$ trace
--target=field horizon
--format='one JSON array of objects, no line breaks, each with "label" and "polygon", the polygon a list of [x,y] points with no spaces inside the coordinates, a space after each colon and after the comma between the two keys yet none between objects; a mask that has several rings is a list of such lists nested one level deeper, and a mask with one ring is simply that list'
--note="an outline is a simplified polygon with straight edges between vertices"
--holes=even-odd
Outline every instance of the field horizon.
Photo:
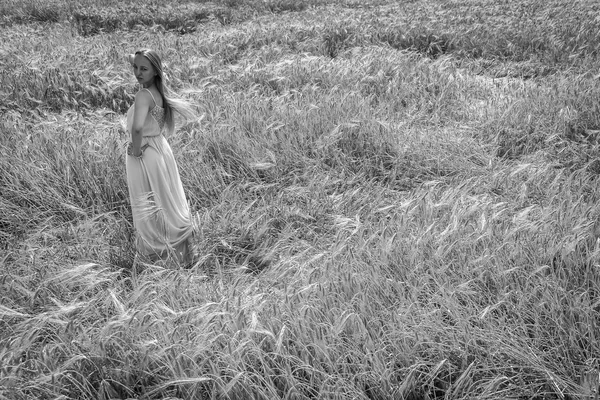
[{"label": "field horizon", "polygon": [[[170,0],[166,2],[99,0],[0,0],[0,379],[0,399],[598,399],[600,386],[600,136],[600,5],[591,1],[367,0]],[[195,105],[198,118],[182,122],[170,140],[194,218],[196,259],[190,268],[144,263],[136,257],[124,164],[126,136],[120,125],[137,89],[126,56],[140,48],[153,48],[162,56],[170,88]]]}]

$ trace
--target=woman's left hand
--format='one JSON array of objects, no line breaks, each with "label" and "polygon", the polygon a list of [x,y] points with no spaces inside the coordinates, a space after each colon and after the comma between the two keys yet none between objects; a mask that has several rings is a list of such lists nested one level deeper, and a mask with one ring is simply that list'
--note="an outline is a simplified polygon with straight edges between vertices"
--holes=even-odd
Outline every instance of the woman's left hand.
[{"label": "woman's left hand", "polygon": [[127,154],[134,157],[141,158],[143,155],[144,150],[150,145],[148,144],[146,144],[141,147],[139,154],[136,154],[133,149],[133,143],[131,142],[129,142],[127,149]]}]

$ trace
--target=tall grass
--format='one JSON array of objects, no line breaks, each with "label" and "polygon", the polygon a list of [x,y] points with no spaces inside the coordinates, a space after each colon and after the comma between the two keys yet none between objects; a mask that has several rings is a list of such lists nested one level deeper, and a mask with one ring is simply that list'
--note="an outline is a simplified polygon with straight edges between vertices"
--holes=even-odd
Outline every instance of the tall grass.
[{"label": "tall grass", "polygon": [[[527,1],[502,7],[485,2],[231,1],[157,4],[157,13],[131,13],[110,30],[104,17],[136,2],[55,3],[56,19],[32,18],[46,8],[41,2],[2,2],[0,112],[0,398],[140,398],[255,399],[596,398],[598,391],[598,296],[600,292],[598,229],[598,112],[596,20],[591,17],[595,4]],[[196,257],[192,268],[144,263],[136,257],[123,161],[126,137],[119,126],[135,91],[125,57],[138,47],[155,47],[163,56],[170,85],[197,105],[199,115],[170,138],[194,216]],[[210,10],[206,17],[190,23],[186,32],[163,27],[161,17],[189,19],[191,10]],[[94,32],[81,32],[75,15],[95,15]]]}]

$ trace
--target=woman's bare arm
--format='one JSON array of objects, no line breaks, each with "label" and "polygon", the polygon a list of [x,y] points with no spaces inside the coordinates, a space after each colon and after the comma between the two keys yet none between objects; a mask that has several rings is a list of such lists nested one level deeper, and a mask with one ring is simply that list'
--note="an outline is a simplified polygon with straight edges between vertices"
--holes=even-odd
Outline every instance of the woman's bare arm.
[{"label": "woman's bare arm", "polygon": [[145,121],[151,106],[154,104],[150,94],[144,90],[140,90],[135,97],[135,106],[132,126],[131,137],[133,155],[137,157],[142,154],[141,146]]}]

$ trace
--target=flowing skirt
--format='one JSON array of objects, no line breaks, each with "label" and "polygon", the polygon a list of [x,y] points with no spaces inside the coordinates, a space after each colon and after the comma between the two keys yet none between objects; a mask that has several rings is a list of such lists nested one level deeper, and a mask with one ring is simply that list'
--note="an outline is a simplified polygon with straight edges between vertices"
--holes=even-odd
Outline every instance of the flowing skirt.
[{"label": "flowing skirt", "polygon": [[177,167],[171,148],[166,139],[163,135],[143,137],[142,146],[148,144],[141,159],[126,154],[126,164],[127,178],[134,226],[136,230],[136,244],[139,253],[153,261],[171,259],[175,259],[184,264],[190,263],[192,257],[190,240],[193,233],[190,212]]}]

